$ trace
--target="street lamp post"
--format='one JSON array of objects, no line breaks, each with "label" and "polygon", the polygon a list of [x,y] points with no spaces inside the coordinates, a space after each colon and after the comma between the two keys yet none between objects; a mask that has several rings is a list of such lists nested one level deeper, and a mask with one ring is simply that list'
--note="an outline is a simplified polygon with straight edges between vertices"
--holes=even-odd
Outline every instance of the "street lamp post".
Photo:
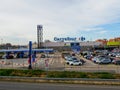
[{"label": "street lamp post", "polygon": [[2,38],[1,40],[1,46],[2,44]]},{"label": "street lamp post", "polygon": [[2,49],[2,47],[3,39],[1,37],[1,45],[0,45]]}]

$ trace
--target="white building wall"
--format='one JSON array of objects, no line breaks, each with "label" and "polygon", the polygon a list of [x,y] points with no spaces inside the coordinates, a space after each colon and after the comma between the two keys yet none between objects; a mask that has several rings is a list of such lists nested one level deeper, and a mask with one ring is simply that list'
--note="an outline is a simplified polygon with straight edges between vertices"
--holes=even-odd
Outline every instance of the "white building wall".
[{"label": "white building wall", "polygon": [[[45,47],[53,47],[66,46],[70,46],[70,43],[72,42],[44,42],[43,45]],[[80,46],[98,46],[102,44],[103,43],[97,42],[80,42]]]},{"label": "white building wall", "polygon": [[64,42],[46,42],[42,44],[44,45],[42,46],[47,47],[55,47],[64,46]]},{"label": "white building wall", "polygon": [[101,42],[80,42],[80,46],[98,46],[102,44]]}]

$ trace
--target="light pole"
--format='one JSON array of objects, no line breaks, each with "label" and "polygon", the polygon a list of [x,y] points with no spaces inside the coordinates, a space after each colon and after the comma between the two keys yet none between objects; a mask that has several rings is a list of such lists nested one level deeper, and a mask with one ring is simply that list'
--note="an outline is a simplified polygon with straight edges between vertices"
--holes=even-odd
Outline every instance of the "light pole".
[{"label": "light pole", "polygon": [[1,42],[0,47],[2,50],[2,46],[3,40],[1,37]]},{"label": "light pole", "polygon": [[2,38],[1,40],[1,46],[2,44]]},{"label": "light pole", "polygon": [[1,46],[3,42],[3,41],[2,37],[1,40]]}]

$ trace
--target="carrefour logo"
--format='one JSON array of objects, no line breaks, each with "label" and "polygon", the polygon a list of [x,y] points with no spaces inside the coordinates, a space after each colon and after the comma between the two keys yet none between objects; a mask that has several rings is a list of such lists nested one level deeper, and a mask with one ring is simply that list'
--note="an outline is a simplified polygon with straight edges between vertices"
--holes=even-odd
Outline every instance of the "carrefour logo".
[{"label": "carrefour logo", "polygon": [[62,42],[69,41],[84,41],[85,40],[85,36],[84,38],[83,36],[78,38],[74,37],[68,37],[62,38],[54,37],[54,41]]}]

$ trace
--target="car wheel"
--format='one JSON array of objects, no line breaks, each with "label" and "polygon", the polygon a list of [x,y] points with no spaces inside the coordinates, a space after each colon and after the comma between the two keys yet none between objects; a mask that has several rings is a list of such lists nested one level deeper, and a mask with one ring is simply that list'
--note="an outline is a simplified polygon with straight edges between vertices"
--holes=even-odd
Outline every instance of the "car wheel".
[{"label": "car wheel", "polygon": [[81,65],[83,64],[78,64]]},{"label": "car wheel", "polygon": [[97,63],[100,64],[102,64],[102,62]]}]

